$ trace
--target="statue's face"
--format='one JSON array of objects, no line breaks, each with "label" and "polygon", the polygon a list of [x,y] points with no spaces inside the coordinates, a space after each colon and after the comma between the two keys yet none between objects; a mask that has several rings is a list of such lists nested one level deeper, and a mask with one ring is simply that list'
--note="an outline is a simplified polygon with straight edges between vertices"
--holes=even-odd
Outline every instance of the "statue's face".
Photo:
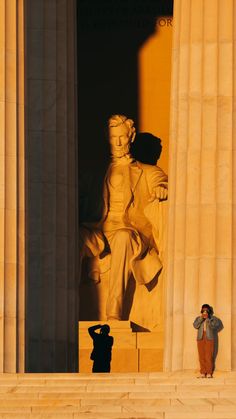
[{"label": "statue's face", "polygon": [[109,130],[109,140],[111,151],[112,156],[117,157],[122,157],[129,153],[131,140],[131,137],[129,133],[129,128],[124,124],[123,124],[116,127],[110,127]]}]

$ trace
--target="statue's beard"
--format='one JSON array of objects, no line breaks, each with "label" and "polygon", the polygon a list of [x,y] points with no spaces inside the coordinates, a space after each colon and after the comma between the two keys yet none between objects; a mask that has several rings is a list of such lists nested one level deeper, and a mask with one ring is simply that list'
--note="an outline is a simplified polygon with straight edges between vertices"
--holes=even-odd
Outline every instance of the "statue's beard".
[{"label": "statue's beard", "polygon": [[130,144],[128,144],[123,146],[118,149],[116,147],[112,146],[111,147],[111,156],[117,158],[121,158],[129,154],[130,154]]}]

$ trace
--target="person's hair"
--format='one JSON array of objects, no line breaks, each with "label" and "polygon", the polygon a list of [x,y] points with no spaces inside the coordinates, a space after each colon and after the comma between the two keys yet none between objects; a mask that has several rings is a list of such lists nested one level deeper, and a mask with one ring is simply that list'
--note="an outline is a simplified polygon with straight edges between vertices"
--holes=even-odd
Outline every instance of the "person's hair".
[{"label": "person's hair", "polygon": [[128,118],[124,115],[118,114],[114,114],[116,115],[112,115],[108,120],[108,125],[107,123],[108,129],[112,127],[117,127],[123,124],[128,128],[129,132],[129,138],[130,136],[132,141],[133,141],[135,137],[136,133],[136,130],[134,126],[134,122],[133,120]]},{"label": "person's hair", "polygon": [[101,327],[101,332],[105,334],[109,334],[110,332],[110,326],[106,324]]},{"label": "person's hair", "polygon": [[203,310],[206,309],[210,317],[211,316],[214,314],[213,307],[208,304],[203,304],[201,310],[201,312],[205,311]]}]

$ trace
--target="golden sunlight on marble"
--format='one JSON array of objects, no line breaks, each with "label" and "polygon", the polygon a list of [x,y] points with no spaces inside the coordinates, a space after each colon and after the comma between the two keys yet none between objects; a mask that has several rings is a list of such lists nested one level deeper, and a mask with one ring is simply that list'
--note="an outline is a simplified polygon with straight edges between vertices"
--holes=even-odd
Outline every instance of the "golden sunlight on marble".
[{"label": "golden sunlight on marble", "polygon": [[160,165],[167,174],[168,172],[169,136],[170,93],[171,83],[171,55],[173,28],[174,23],[172,17],[163,17],[158,18],[156,25],[156,30],[143,45],[139,52],[139,93],[140,97],[139,106],[139,113],[140,123],[139,130],[142,132],[149,132],[161,139],[163,149],[158,165]]}]

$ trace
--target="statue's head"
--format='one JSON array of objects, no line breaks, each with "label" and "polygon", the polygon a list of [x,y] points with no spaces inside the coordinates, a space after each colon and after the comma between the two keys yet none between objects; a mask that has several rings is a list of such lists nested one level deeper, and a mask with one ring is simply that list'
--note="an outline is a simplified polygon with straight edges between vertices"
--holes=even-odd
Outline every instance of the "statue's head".
[{"label": "statue's head", "polygon": [[110,147],[112,156],[120,158],[129,153],[131,143],[134,141],[136,132],[133,120],[129,119],[123,115],[112,115],[108,121],[108,130]]}]

